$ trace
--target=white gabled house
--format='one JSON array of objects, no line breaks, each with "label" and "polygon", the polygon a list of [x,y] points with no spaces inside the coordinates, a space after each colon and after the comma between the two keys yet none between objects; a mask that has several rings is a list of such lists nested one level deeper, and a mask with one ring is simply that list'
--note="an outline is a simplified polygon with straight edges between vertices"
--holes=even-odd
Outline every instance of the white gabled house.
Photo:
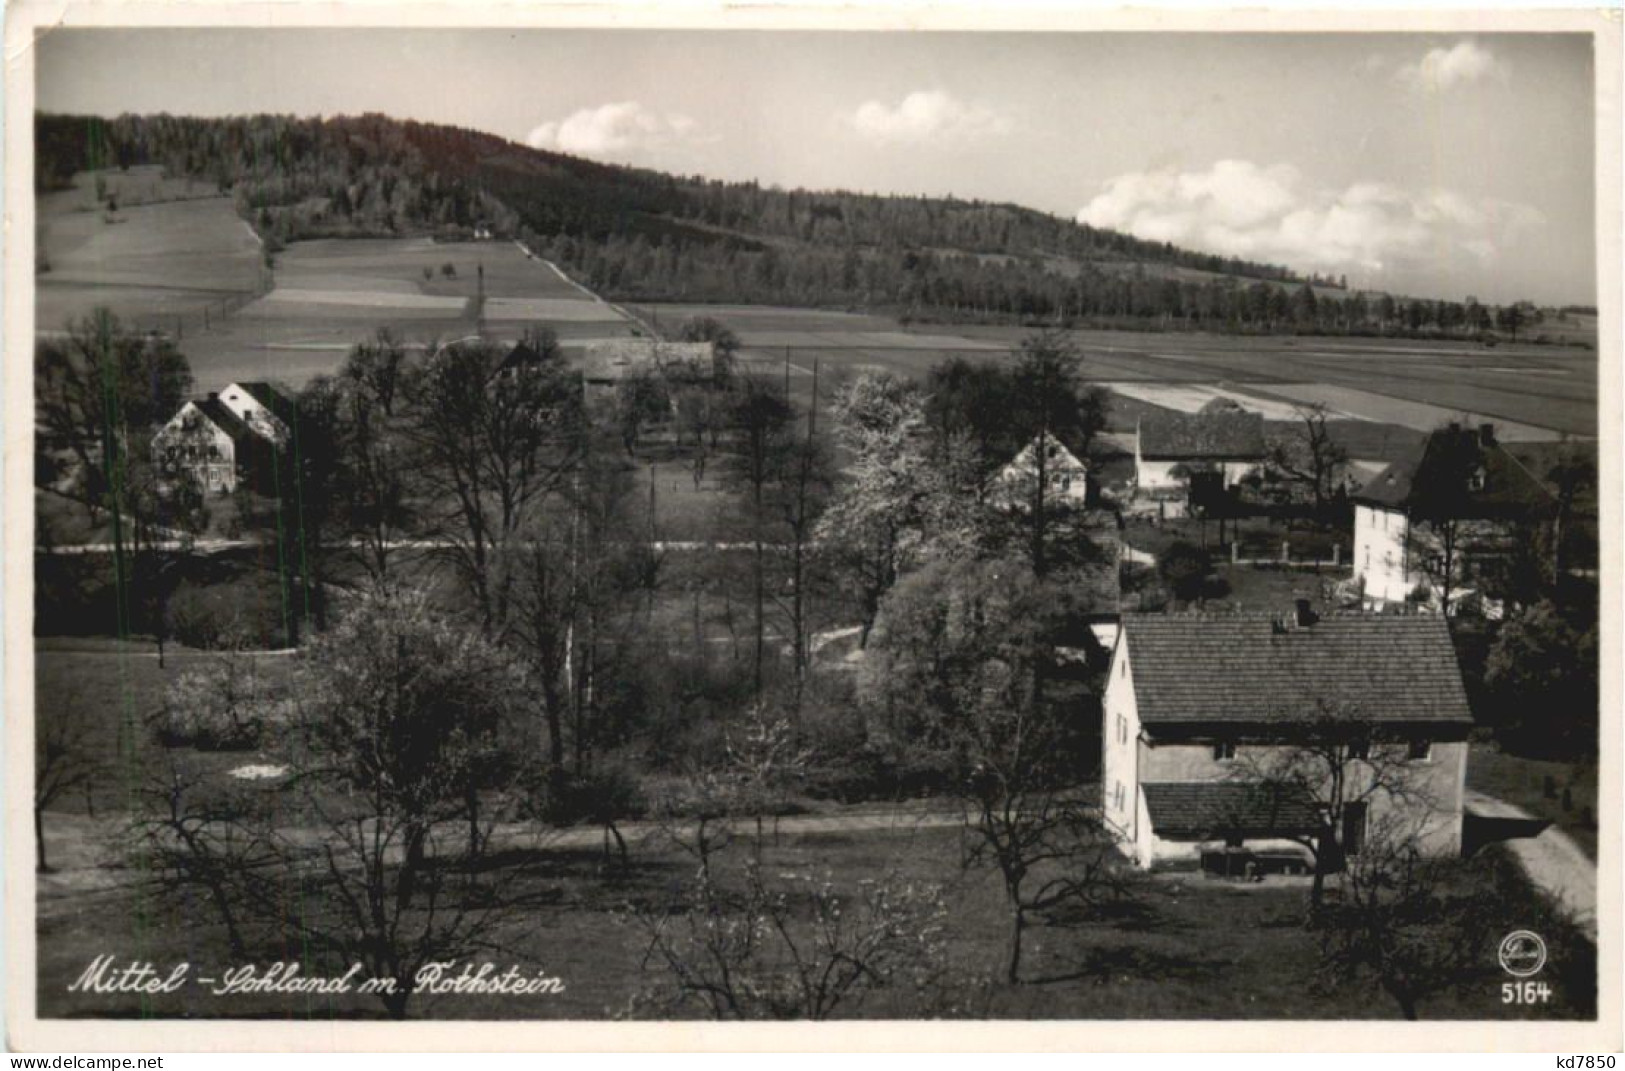
[{"label": "white gabled house", "polygon": [[[1124,615],[1103,702],[1103,818],[1130,856],[1142,867],[1205,864],[1243,851],[1287,868],[1309,867],[1307,844],[1330,825],[1326,794],[1299,792],[1257,773],[1302,748],[1304,735],[1319,730],[1327,707],[1340,707],[1363,752],[1353,752],[1344,770],[1350,782],[1340,814],[1340,844],[1356,855],[1373,823],[1409,828],[1422,852],[1443,856],[1459,852],[1470,711],[1446,623],[1440,616],[1351,614],[1318,618],[1303,605],[1286,617],[1255,613]],[[1374,787],[1372,756],[1407,775],[1405,792]]]},{"label": "white gabled house", "polygon": [[1472,428],[1452,424],[1431,433],[1409,456],[1396,461],[1352,495],[1355,509],[1353,571],[1368,609],[1404,604],[1414,593],[1427,592],[1429,605],[1437,604],[1446,556],[1440,538],[1453,525],[1450,568],[1453,605],[1477,583],[1477,574],[1486,564],[1508,553],[1511,541],[1519,538],[1521,525],[1550,518],[1557,504],[1553,493],[1497,440],[1491,423]]},{"label": "white gabled house", "polygon": [[181,472],[189,473],[203,492],[229,495],[246,479],[259,490],[274,492],[273,467],[291,438],[296,405],[276,388],[264,382],[234,382],[222,391],[189,401],[156,433],[152,442],[153,459],[172,478]]},{"label": "white gabled house", "polygon": [[1054,435],[1044,431],[1021,450],[994,478],[992,491],[996,501],[1019,509],[1033,499],[1037,490],[1037,482],[1042,471],[1046,502],[1081,507],[1087,502],[1089,467]]}]

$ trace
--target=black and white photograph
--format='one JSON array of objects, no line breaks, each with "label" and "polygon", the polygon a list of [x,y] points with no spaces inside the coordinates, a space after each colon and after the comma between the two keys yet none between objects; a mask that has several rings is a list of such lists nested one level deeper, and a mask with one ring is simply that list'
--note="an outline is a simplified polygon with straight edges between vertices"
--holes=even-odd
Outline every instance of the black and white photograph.
[{"label": "black and white photograph", "polygon": [[80,20],[40,8],[8,25],[8,78],[7,302],[7,886],[13,1011],[84,1047],[90,1024],[182,1032],[193,1024],[442,1023],[450,1044],[537,1021],[793,1023],[839,1045],[826,1021],[1135,1024],[1152,1047],[1161,1021],[1200,1024],[1323,1023],[1368,1031],[1463,1021],[1619,1047],[1618,198],[1618,18],[1210,22],[891,25],[392,22]]}]

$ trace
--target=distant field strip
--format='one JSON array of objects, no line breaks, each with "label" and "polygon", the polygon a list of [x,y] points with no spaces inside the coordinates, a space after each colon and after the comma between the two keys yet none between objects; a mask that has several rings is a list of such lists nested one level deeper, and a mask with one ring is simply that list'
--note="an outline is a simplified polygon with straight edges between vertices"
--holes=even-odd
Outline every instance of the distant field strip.
[{"label": "distant field strip", "polygon": [[335,291],[278,287],[260,300],[266,304],[293,304],[323,306],[336,306],[373,309],[379,308],[436,311],[453,311],[463,309],[468,299],[460,297],[445,297],[387,290]]},{"label": "distant field strip", "polygon": [[1499,436],[1508,441],[1554,441],[1562,437],[1558,431],[1481,414],[1387,396],[1353,388],[1321,384],[1270,384],[1267,389],[1270,393],[1303,402],[1321,402],[1342,413],[1363,420],[1396,424],[1427,432],[1453,420],[1494,423]]},{"label": "distant field strip", "polygon": [[504,298],[487,298],[483,312],[488,319],[563,321],[580,322],[613,322],[623,318],[607,303],[582,299],[558,298]]},{"label": "distant field strip", "polygon": [[[1200,384],[1162,384],[1136,381],[1132,382],[1107,382],[1102,385],[1121,395],[1154,405],[1193,414],[1213,400],[1222,398],[1234,401],[1249,411],[1260,413],[1268,420],[1287,421],[1298,419],[1297,407],[1288,402],[1215,386]],[[1334,411],[1333,416],[1349,416],[1341,411]]]},{"label": "distant field strip", "polygon": [[751,330],[746,327],[741,336],[746,345],[756,347],[822,348],[827,349],[852,348],[1003,351],[1009,348],[1002,344],[942,335],[927,335],[891,331]]}]

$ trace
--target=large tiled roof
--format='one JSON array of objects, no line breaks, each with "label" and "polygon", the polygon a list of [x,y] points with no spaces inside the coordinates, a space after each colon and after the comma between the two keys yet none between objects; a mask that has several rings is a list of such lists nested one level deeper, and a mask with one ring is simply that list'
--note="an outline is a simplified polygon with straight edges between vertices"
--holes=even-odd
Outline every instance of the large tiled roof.
[{"label": "large tiled roof", "polygon": [[258,435],[249,425],[239,417],[216,396],[212,395],[194,402],[200,412],[235,441],[239,443]]},{"label": "large tiled roof", "polygon": [[263,381],[239,381],[234,384],[249,394],[286,424],[292,424],[296,416],[297,406],[294,400],[273,384]]},{"label": "large tiled roof", "polygon": [[1190,414],[1174,412],[1148,414],[1141,418],[1139,425],[1139,444],[1142,458],[1158,460],[1258,460],[1265,456],[1264,420],[1262,414],[1239,410],[1219,410]]},{"label": "large tiled roof", "polygon": [[1285,626],[1273,615],[1257,613],[1189,613],[1160,615],[1128,614],[1122,620],[1139,714],[1149,731],[1161,724],[1266,724],[1336,717],[1379,723],[1471,723],[1471,717],[1448,628],[1443,617],[1422,615],[1329,614],[1307,626]]},{"label": "large tiled roof", "polygon": [[1362,487],[1354,496],[1357,501],[1384,507],[1412,510],[1440,505],[1426,500],[1434,479],[1442,479],[1442,467],[1456,464],[1448,460],[1455,445],[1474,454],[1485,473],[1481,490],[1463,486],[1454,499],[1452,514],[1464,518],[1491,517],[1548,509],[1554,500],[1550,491],[1528,467],[1493,438],[1485,444],[1478,428],[1448,428],[1436,430]]},{"label": "large tiled roof", "polygon": [[1158,836],[1206,837],[1227,834],[1258,836],[1272,834],[1310,833],[1318,830],[1323,823],[1313,801],[1290,787],[1240,782],[1146,782],[1141,785],[1153,827]]}]

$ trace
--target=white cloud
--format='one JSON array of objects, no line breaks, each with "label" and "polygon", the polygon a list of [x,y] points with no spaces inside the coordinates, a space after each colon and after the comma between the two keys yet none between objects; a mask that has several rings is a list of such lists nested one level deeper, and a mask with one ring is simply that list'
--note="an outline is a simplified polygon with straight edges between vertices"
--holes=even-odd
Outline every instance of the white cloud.
[{"label": "white cloud", "polygon": [[621,101],[579,110],[563,119],[545,122],[532,129],[526,140],[532,147],[598,157],[621,157],[694,139],[698,129],[697,121],[688,116],[677,113],[661,113],[648,108],[636,101]]},{"label": "white cloud", "polygon": [[1012,126],[1009,120],[984,105],[962,101],[943,90],[922,90],[909,93],[893,107],[875,99],[863,103],[845,120],[862,136],[876,143],[962,142],[981,137],[1002,135],[1010,132]]},{"label": "white cloud", "polygon": [[1408,191],[1386,183],[1363,182],[1341,189],[1312,187],[1294,167],[1285,164],[1265,167],[1243,160],[1222,160],[1204,171],[1178,172],[1172,169],[1128,173],[1115,178],[1077,214],[1079,222],[1208,252],[1284,264],[1302,270],[1372,272],[1442,263],[1465,257],[1482,264],[1492,263],[1546,222],[1534,208],[1490,198],[1471,199],[1447,190]]},{"label": "white cloud", "polygon": [[1395,77],[1406,84],[1417,88],[1443,92],[1458,86],[1471,84],[1492,77],[1504,79],[1508,73],[1504,63],[1490,51],[1469,40],[1464,40],[1448,48],[1439,47],[1430,50],[1418,61],[1403,65],[1396,70]]}]

